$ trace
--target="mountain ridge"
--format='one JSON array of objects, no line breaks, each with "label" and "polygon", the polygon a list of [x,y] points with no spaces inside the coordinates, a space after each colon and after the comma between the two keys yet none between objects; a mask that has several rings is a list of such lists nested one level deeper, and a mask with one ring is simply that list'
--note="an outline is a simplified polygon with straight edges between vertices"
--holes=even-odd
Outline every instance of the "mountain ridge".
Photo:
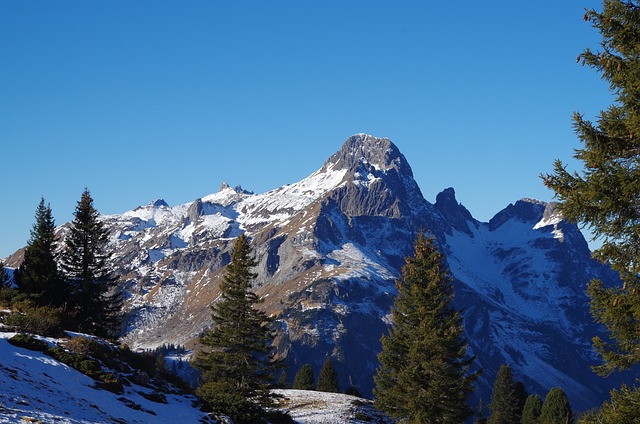
[{"label": "mountain ridge", "polygon": [[606,397],[608,384],[598,382],[588,367],[596,362],[589,339],[600,331],[591,321],[584,284],[593,277],[616,278],[608,269],[592,260],[586,242],[577,227],[562,220],[555,205],[524,198],[496,213],[489,222],[480,222],[456,199],[453,187],[440,192],[433,205],[424,198],[407,160],[390,140],[356,133],[316,171],[301,181],[258,194],[223,184],[218,192],[172,208],[160,200],[121,214],[102,217],[111,231],[110,248],[117,253],[111,264],[122,277],[122,289],[127,291],[129,318],[124,340],[135,347],[146,348],[166,343],[191,344],[210,323],[208,306],[215,300],[234,237],[244,232],[251,237],[258,265],[255,291],[265,299],[264,309],[277,318],[280,327],[276,344],[280,356],[286,359],[291,376],[305,362],[319,369],[327,354],[334,358],[343,388],[356,385],[366,396],[371,393],[380,336],[386,332],[397,279],[419,229],[430,231],[445,254],[456,286],[456,306],[463,309],[470,346],[485,374],[479,383],[479,395],[488,400],[493,377],[502,362],[509,363],[529,389],[543,395],[550,385],[563,383],[574,405],[587,409]]}]

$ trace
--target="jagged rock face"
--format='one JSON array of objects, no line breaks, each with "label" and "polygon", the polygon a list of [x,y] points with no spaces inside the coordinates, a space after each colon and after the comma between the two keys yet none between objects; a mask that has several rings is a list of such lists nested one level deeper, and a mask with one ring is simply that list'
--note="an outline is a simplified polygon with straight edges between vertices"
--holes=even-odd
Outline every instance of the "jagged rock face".
[{"label": "jagged rock face", "polygon": [[317,373],[328,354],[333,357],[343,390],[353,385],[366,395],[371,395],[381,336],[386,332],[395,293],[395,280],[400,276],[405,257],[411,254],[413,241],[420,227],[432,233],[446,255],[456,286],[456,306],[464,310],[465,326],[471,349],[484,373],[479,385],[479,395],[488,401],[493,380],[501,363],[509,363],[530,390],[544,396],[551,386],[563,386],[576,409],[587,409],[606,397],[609,386],[588,370],[595,360],[589,345],[591,337],[599,332],[589,316],[585,285],[594,276],[610,281],[617,277],[609,269],[592,261],[586,242],[576,227],[564,221],[553,205],[525,199],[508,206],[487,223],[478,222],[457,200],[451,187],[438,195],[434,205],[424,200],[407,161],[391,141],[361,134],[353,136],[317,171],[302,181],[259,195],[223,184],[219,191],[188,204],[170,207],[161,199],[123,214],[102,217],[111,231],[112,264],[122,277],[122,287],[127,291],[128,327],[122,338],[134,347],[153,347],[163,343],[190,344],[210,322],[210,305],[215,301],[234,238],[244,232],[251,237],[257,261],[255,291],[264,298],[263,309],[277,317],[279,328],[276,346],[281,357],[285,357],[292,376],[303,363],[311,363]]}]

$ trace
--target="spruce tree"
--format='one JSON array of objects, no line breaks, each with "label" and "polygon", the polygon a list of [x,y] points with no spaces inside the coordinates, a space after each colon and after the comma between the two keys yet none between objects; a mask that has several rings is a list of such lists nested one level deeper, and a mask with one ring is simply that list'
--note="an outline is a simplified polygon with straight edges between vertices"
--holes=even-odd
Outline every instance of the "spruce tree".
[{"label": "spruce tree", "polygon": [[398,293],[392,311],[392,323],[389,335],[382,337],[382,350],[378,357],[380,364],[375,377],[374,399],[376,407],[391,416],[409,423],[460,423],[474,414],[466,402],[479,373],[470,372],[474,357],[467,357],[467,343],[463,334],[463,322],[460,313],[450,305],[454,297],[452,281],[443,256],[438,250],[432,237],[427,237],[421,232],[414,243],[415,255],[406,259],[401,278],[397,282]]},{"label": "spruce tree", "polygon": [[12,279],[10,278],[8,273],[4,266],[4,262],[0,260],[0,287],[3,287],[8,288],[12,286]]},{"label": "spruce tree", "polygon": [[566,395],[562,389],[554,386],[548,393],[542,406],[539,419],[539,424],[574,424],[573,412]]},{"label": "spruce tree", "polygon": [[543,403],[539,395],[534,394],[527,397],[522,411],[521,424],[538,424],[541,411]]},{"label": "spruce tree", "polygon": [[604,359],[604,364],[597,370],[604,376],[618,369],[625,369],[640,363],[640,282],[640,162],[640,7],[637,1],[608,0],[603,2],[603,11],[588,10],[584,16],[602,35],[602,51],[585,50],[577,59],[596,70],[608,84],[615,97],[615,103],[600,113],[595,124],[579,114],[574,114],[574,128],[583,148],[575,150],[574,156],[585,168],[580,172],[569,172],[561,161],[555,161],[554,173],[542,176],[545,184],[555,191],[555,195],[561,202],[560,207],[564,217],[589,228],[603,243],[594,253],[596,257],[608,263],[621,274],[622,285],[611,287],[612,281],[604,282],[595,280],[590,283],[588,292],[591,297],[591,311],[596,321],[606,325],[612,340],[606,342],[598,338],[594,339],[594,346]]},{"label": "spruce tree", "polygon": [[290,388],[290,384],[288,374],[285,368],[281,373],[278,380],[277,385],[278,389],[288,389]]},{"label": "spruce tree", "polygon": [[315,390],[315,376],[311,364],[304,364],[296,374],[294,380],[292,388],[299,390]]},{"label": "spruce tree", "polygon": [[515,394],[516,398],[518,415],[517,414],[518,422],[520,421],[522,412],[528,396],[525,385],[520,381],[515,381]]},{"label": "spruce tree", "polygon": [[68,291],[59,273],[56,261],[56,254],[57,242],[55,234],[55,224],[50,205],[45,205],[45,201],[42,197],[36,210],[35,221],[30,234],[30,238],[24,252],[24,259],[16,274],[16,284],[19,291],[27,294],[40,305],[61,306],[67,299]]},{"label": "spruce tree", "polygon": [[636,389],[623,385],[619,390],[611,390],[611,399],[604,402],[602,406],[597,413],[587,414],[580,419],[580,424],[624,424],[631,423],[636,424],[640,416],[640,407],[638,400]]},{"label": "spruce tree", "polygon": [[[596,322],[604,324],[609,334],[606,341],[598,337],[593,340],[595,349],[603,359],[603,364],[594,369],[601,375],[609,375],[615,371],[627,369],[640,364],[640,249],[640,140],[640,5],[638,1],[605,0],[602,11],[588,10],[584,17],[602,36],[601,51],[585,50],[577,59],[600,74],[614,95],[615,101],[608,109],[601,111],[595,124],[576,113],[574,117],[574,129],[584,147],[575,150],[574,157],[584,166],[581,172],[569,172],[561,161],[555,161],[554,173],[542,176],[545,184],[554,190],[564,217],[588,228],[603,244],[594,253],[595,257],[611,265],[620,274],[621,284],[611,281],[592,280],[587,288],[591,299],[591,312]],[[640,416],[640,392],[636,387],[612,393],[612,398],[604,407],[599,418],[604,421],[616,411],[636,405],[636,416]],[[615,402],[621,402],[619,409]]]},{"label": "spruce tree", "polygon": [[338,377],[331,359],[328,355],[321,369],[319,374],[317,383],[316,390],[326,392],[339,393]]},{"label": "spruce tree", "polygon": [[93,207],[93,200],[88,189],[84,189],[75,209],[74,217],[65,240],[65,245],[61,257],[61,268],[71,291],[70,300],[74,309],[74,317],[80,331],[86,332],[103,337],[112,337],[117,335],[121,319],[122,297],[115,289],[116,281],[112,276],[107,263],[108,258],[106,249],[108,241],[108,232],[100,219],[98,211]]},{"label": "spruce tree", "polygon": [[257,276],[250,270],[258,264],[253,257],[249,241],[245,235],[241,235],[236,240],[230,262],[227,266],[225,275],[220,285],[221,300],[211,305],[213,327],[204,334],[200,341],[203,347],[196,355],[192,365],[201,372],[201,381],[195,393],[215,412],[230,416],[235,422],[242,423],[260,422],[265,412],[265,408],[273,406],[276,396],[270,390],[275,379],[274,372],[278,364],[274,362],[272,345],[274,334],[269,327],[272,319],[255,307],[262,301],[251,289],[251,283]]},{"label": "spruce tree", "polygon": [[487,422],[490,424],[504,424],[519,423],[521,416],[521,411],[516,390],[516,382],[514,381],[511,368],[506,364],[502,364],[499,370],[493,388],[491,404],[489,406],[491,414]]}]

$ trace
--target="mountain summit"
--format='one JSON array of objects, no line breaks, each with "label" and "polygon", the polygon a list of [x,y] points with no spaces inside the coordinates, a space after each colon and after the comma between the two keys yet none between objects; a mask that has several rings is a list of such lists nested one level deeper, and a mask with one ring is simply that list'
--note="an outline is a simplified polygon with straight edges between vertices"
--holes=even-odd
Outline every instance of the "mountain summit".
[{"label": "mountain summit", "polygon": [[407,160],[390,140],[357,133],[317,171],[301,181],[258,194],[223,184],[219,191],[186,204],[171,207],[160,200],[119,215],[102,217],[111,232],[112,266],[120,273],[130,318],[123,339],[135,348],[152,348],[165,343],[193,345],[199,333],[210,324],[210,304],[215,301],[234,238],[243,233],[250,236],[258,264],[255,291],[265,299],[263,306],[278,322],[277,348],[293,376],[302,364],[311,363],[317,373],[328,354],[333,358],[343,390],[352,385],[365,395],[371,395],[381,335],[385,333],[395,293],[395,284],[420,228],[432,233],[448,260],[456,290],[456,306],[464,310],[465,328],[477,365],[484,369],[477,393],[488,401],[493,381],[501,363],[508,363],[530,392],[544,396],[551,386],[563,386],[576,410],[592,407],[607,397],[610,384],[590,372],[596,360],[589,341],[602,330],[591,322],[585,286],[591,278],[616,279],[610,269],[592,260],[587,245],[577,227],[563,220],[554,205],[523,198],[499,212],[487,223],[477,221],[456,198],[453,187],[440,192],[434,205],[424,199]]}]

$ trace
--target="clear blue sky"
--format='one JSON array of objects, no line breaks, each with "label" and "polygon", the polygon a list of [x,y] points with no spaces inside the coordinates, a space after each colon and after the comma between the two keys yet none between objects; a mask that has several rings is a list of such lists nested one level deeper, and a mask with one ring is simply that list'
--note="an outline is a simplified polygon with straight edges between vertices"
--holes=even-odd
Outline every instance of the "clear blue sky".
[{"label": "clear blue sky", "polygon": [[554,158],[568,161],[579,144],[570,124],[574,110],[593,118],[613,101],[607,87],[594,71],[576,64],[576,56],[586,47],[598,48],[600,34],[582,19],[585,7],[601,8],[598,1],[541,0],[537,1],[310,1],[26,1],[0,1],[0,166],[3,191],[0,212],[0,258],[26,244],[40,197],[50,203],[58,225],[70,220],[84,187],[89,188],[101,213],[120,213],[161,197],[174,206],[217,191],[222,180],[260,193],[299,180],[314,172],[352,134],[361,132],[390,138],[404,153],[427,200],[434,202],[438,191],[454,186],[458,198],[476,218],[486,221],[506,205],[526,196],[550,202],[552,196],[537,175],[551,170]]}]

